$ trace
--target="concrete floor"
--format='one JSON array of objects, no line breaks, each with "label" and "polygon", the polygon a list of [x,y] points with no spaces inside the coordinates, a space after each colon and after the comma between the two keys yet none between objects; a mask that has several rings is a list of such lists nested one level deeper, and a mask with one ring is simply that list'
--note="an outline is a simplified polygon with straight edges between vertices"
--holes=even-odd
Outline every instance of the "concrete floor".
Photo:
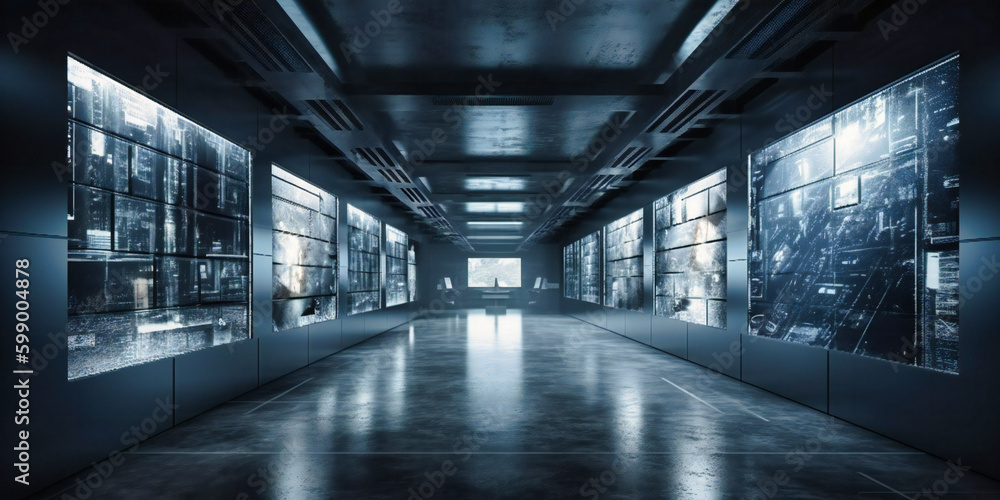
[{"label": "concrete floor", "polygon": [[[964,470],[960,478],[941,460],[774,395],[565,316],[525,315],[487,316],[480,310],[413,322],[304,368],[142,443],[89,498],[270,498],[293,499],[335,498],[456,499],[487,498],[706,498],[930,498],[920,491],[944,487],[957,498],[1000,498],[1000,483]],[[70,479],[45,491],[39,498],[60,497],[78,486]]]}]

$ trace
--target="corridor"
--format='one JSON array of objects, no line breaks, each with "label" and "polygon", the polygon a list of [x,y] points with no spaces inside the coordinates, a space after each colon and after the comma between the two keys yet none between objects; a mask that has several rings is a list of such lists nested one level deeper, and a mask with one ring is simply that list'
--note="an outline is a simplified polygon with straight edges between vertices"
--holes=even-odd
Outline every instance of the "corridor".
[{"label": "corridor", "polygon": [[[589,498],[928,498],[936,483],[958,498],[998,498],[1000,486],[994,481],[816,411],[577,320],[559,315],[523,315],[515,310],[497,317],[472,310],[414,321],[302,369],[229,402],[142,443],[92,491],[92,498],[158,498],[169,489],[173,498],[260,498],[293,499],[336,498]],[[74,481],[65,481],[43,492],[38,498],[59,498],[64,492],[79,498],[88,490]]]}]

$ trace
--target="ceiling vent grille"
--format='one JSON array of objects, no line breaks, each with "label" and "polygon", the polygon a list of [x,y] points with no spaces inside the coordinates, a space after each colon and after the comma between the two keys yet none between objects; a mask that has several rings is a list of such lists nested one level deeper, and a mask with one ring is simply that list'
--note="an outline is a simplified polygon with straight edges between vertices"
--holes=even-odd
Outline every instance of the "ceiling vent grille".
[{"label": "ceiling vent grille", "polygon": [[352,151],[359,162],[363,162],[374,167],[390,168],[395,168],[395,163],[385,150],[378,147],[372,148],[357,148]]},{"label": "ceiling vent grille", "polygon": [[[606,174],[597,173],[589,179],[574,194],[568,198],[566,203],[575,207],[588,206],[605,192],[616,188],[625,177],[622,173]],[[631,172],[641,166],[645,157],[651,152],[650,148],[634,146],[629,146],[621,153],[611,165],[610,170],[621,172]]]},{"label": "ceiling vent grille", "polygon": [[365,129],[354,113],[340,100],[306,100],[304,102],[314,114],[335,130],[340,131],[363,130]]},{"label": "ceiling vent grille", "polygon": [[429,218],[438,219],[443,218],[443,215],[440,210],[433,206],[425,206],[423,207],[419,207],[419,209],[423,214],[425,216]]},{"label": "ceiling vent grille", "polygon": [[573,208],[564,206],[557,210],[530,235],[520,244],[519,249],[526,248],[553,232],[576,215],[577,211]]},{"label": "ceiling vent grille", "polygon": [[410,180],[410,176],[405,174],[407,173],[397,168],[380,168],[379,172],[386,180],[395,184],[413,184],[413,181]]},{"label": "ceiling vent grille", "polygon": [[445,96],[432,98],[432,104],[436,106],[550,106],[554,104],[554,98],[550,96]]},{"label": "ceiling vent grille", "polygon": [[209,9],[216,13],[224,29],[266,70],[272,72],[312,72],[312,69],[301,56],[253,1],[245,1],[235,3],[231,2],[224,8],[216,9],[214,5]]},{"label": "ceiling vent grille", "polygon": [[[401,190],[406,197],[411,201],[417,204],[424,204],[429,203],[429,200],[418,190],[414,188],[403,188]],[[441,217],[440,213],[437,217]]]},{"label": "ceiling vent grille", "polygon": [[353,130],[364,130],[364,126],[358,118],[342,100],[335,99],[331,102],[353,126]]},{"label": "ceiling vent grille", "polygon": [[401,183],[400,179],[396,176],[394,171],[391,169],[378,169],[378,171],[388,182],[393,183]]},{"label": "ceiling vent grille", "polygon": [[652,133],[657,132],[662,123],[669,117],[677,113],[679,109],[689,102],[699,91],[694,90],[688,90],[676,100],[647,128],[646,133]]},{"label": "ceiling vent grille", "polygon": [[651,150],[650,148],[633,146],[630,146],[624,150],[612,164],[612,168],[619,168],[632,170],[640,165],[642,161]]},{"label": "ceiling vent grille", "polygon": [[688,90],[676,101],[647,129],[648,133],[658,132],[663,133],[678,134],[695,122],[699,115],[703,114],[722,101],[725,96],[725,91],[719,90]]},{"label": "ceiling vent grille", "polygon": [[624,177],[620,175],[595,175],[566,201],[577,206],[589,206],[599,195],[608,190],[613,189],[616,183]]},{"label": "ceiling vent grille", "polygon": [[733,59],[764,60],[769,58],[813,28],[817,23],[828,16],[832,11],[831,0],[790,0],[773,12],[749,34],[729,53],[728,58]]},{"label": "ceiling vent grille", "polygon": [[623,176],[615,175],[596,175],[596,181],[594,185],[594,191],[605,191],[609,189],[613,188],[617,181],[621,179]]},{"label": "ceiling vent grille", "polygon": [[431,221],[431,226],[433,227],[443,236],[461,249],[467,251],[474,251],[474,247],[470,244],[466,238],[457,232],[447,219],[435,219]]}]

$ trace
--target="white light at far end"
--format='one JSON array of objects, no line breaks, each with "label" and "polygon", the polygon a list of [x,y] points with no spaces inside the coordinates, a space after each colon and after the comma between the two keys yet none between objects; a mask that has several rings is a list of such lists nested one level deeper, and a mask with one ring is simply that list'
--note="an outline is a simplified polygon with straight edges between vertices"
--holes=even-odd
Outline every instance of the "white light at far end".
[{"label": "white light at far end", "polygon": [[520,236],[516,236],[512,235],[508,236],[504,235],[471,235],[466,237],[467,239],[474,240],[519,240],[524,239]]},{"label": "white light at far end", "polygon": [[470,226],[493,227],[518,227],[523,225],[523,222],[519,221],[470,221],[466,223]]}]

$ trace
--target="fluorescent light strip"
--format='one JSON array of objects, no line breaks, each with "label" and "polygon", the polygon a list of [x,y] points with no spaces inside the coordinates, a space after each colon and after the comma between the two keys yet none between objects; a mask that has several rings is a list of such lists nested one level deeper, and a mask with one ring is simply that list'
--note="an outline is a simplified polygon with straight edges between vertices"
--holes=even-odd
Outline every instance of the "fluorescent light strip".
[{"label": "fluorescent light strip", "polygon": [[528,179],[523,177],[505,176],[485,176],[481,177],[467,177],[464,181],[464,186],[466,190],[477,191],[520,191],[526,189],[528,185]]},{"label": "fluorescent light strip", "polygon": [[502,227],[507,227],[516,226],[518,227],[523,225],[523,222],[519,221],[470,221],[466,223],[470,226]]},{"label": "fluorescent light strip", "polygon": [[527,207],[526,203],[522,202],[465,202],[465,208],[466,212],[471,213],[520,213],[525,212]]}]

